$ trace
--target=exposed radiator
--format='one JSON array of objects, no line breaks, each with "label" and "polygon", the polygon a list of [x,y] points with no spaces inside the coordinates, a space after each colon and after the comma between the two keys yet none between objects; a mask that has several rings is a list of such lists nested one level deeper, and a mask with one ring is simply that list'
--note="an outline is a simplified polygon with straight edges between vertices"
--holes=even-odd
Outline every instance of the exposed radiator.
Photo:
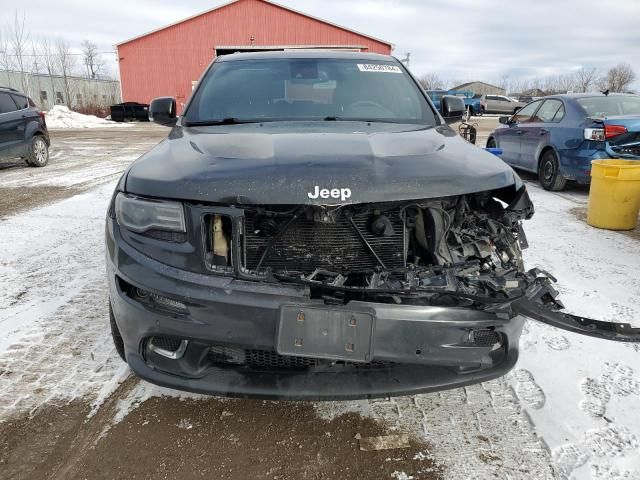
[{"label": "exposed radiator", "polygon": [[[298,272],[311,273],[317,268],[325,268],[339,271],[343,269],[354,270],[374,268],[379,265],[375,258],[365,246],[348,219],[341,212],[333,223],[316,222],[305,217],[301,217],[295,220],[271,248],[261,267],[270,267],[277,272]],[[404,247],[405,227],[399,211],[385,212],[385,216],[390,220],[393,227],[393,234],[389,236],[379,236],[371,232],[369,227],[372,217],[371,213],[358,213],[353,216],[354,221],[375,252],[387,268],[403,267],[405,258]],[[245,211],[245,266],[250,269],[255,269],[263,252],[272,237],[260,236],[255,233],[258,219],[253,212]]]}]

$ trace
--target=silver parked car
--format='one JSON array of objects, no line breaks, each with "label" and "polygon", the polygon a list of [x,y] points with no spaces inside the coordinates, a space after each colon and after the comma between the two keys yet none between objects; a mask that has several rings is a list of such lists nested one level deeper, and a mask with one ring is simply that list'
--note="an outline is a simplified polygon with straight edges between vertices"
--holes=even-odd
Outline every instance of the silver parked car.
[{"label": "silver parked car", "polygon": [[501,113],[512,114],[527,104],[527,103],[518,101],[506,96],[500,95],[483,95],[481,102],[484,106],[486,113]]}]

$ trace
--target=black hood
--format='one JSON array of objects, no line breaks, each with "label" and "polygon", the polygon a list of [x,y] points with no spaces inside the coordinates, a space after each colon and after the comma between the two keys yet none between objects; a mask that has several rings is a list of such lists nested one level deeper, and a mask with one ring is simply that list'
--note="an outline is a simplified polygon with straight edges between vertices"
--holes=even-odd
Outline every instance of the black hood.
[{"label": "black hood", "polygon": [[[169,137],[132,164],[126,176],[126,192],[147,196],[207,202],[242,204],[306,204],[329,205],[405,200],[457,195],[496,189],[513,185],[518,189],[521,182],[513,170],[498,158],[466,142],[448,127],[424,128],[416,126],[343,122],[274,123],[204,127],[174,127]],[[340,198],[310,198],[317,190],[341,191]]]}]

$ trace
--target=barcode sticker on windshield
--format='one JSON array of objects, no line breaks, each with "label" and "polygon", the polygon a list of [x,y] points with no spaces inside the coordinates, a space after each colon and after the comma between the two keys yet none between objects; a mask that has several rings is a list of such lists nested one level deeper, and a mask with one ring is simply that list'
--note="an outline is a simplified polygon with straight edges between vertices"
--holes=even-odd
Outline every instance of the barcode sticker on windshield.
[{"label": "barcode sticker on windshield", "polygon": [[402,70],[398,66],[385,64],[357,64],[359,70],[363,72],[374,72],[395,73],[402,73]]}]

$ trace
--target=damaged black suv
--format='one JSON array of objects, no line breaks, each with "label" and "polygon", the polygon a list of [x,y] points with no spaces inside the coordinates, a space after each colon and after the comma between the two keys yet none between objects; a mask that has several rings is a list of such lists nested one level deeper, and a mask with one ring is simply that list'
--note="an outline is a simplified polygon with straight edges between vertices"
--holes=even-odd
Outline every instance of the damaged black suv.
[{"label": "damaged black suv", "polygon": [[118,184],[108,212],[106,236],[112,334],[118,351],[140,377],[168,387],[212,394],[271,398],[340,399],[408,394],[457,387],[501,376],[513,367],[518,357],[518,343],[525,316],[579,333],[620,341],[639,341],[640,332],[626,324],[613,324],[565,314],[547,272],[525,269],[520,251],[528,245],[521,223],[535,212],[522,181],[506,163],[459,138],[446,122],[461,118],[463,105],[456,97],[444,97],[439,114],[406,68],[394,58],[372,54],[296,51],[228,55],[215,60],[205,73],[180,118],[176,116],[176,100],[166,97],[154,100],[149,110],[155,122],[173,127],[167,138],[131,165]]}]

